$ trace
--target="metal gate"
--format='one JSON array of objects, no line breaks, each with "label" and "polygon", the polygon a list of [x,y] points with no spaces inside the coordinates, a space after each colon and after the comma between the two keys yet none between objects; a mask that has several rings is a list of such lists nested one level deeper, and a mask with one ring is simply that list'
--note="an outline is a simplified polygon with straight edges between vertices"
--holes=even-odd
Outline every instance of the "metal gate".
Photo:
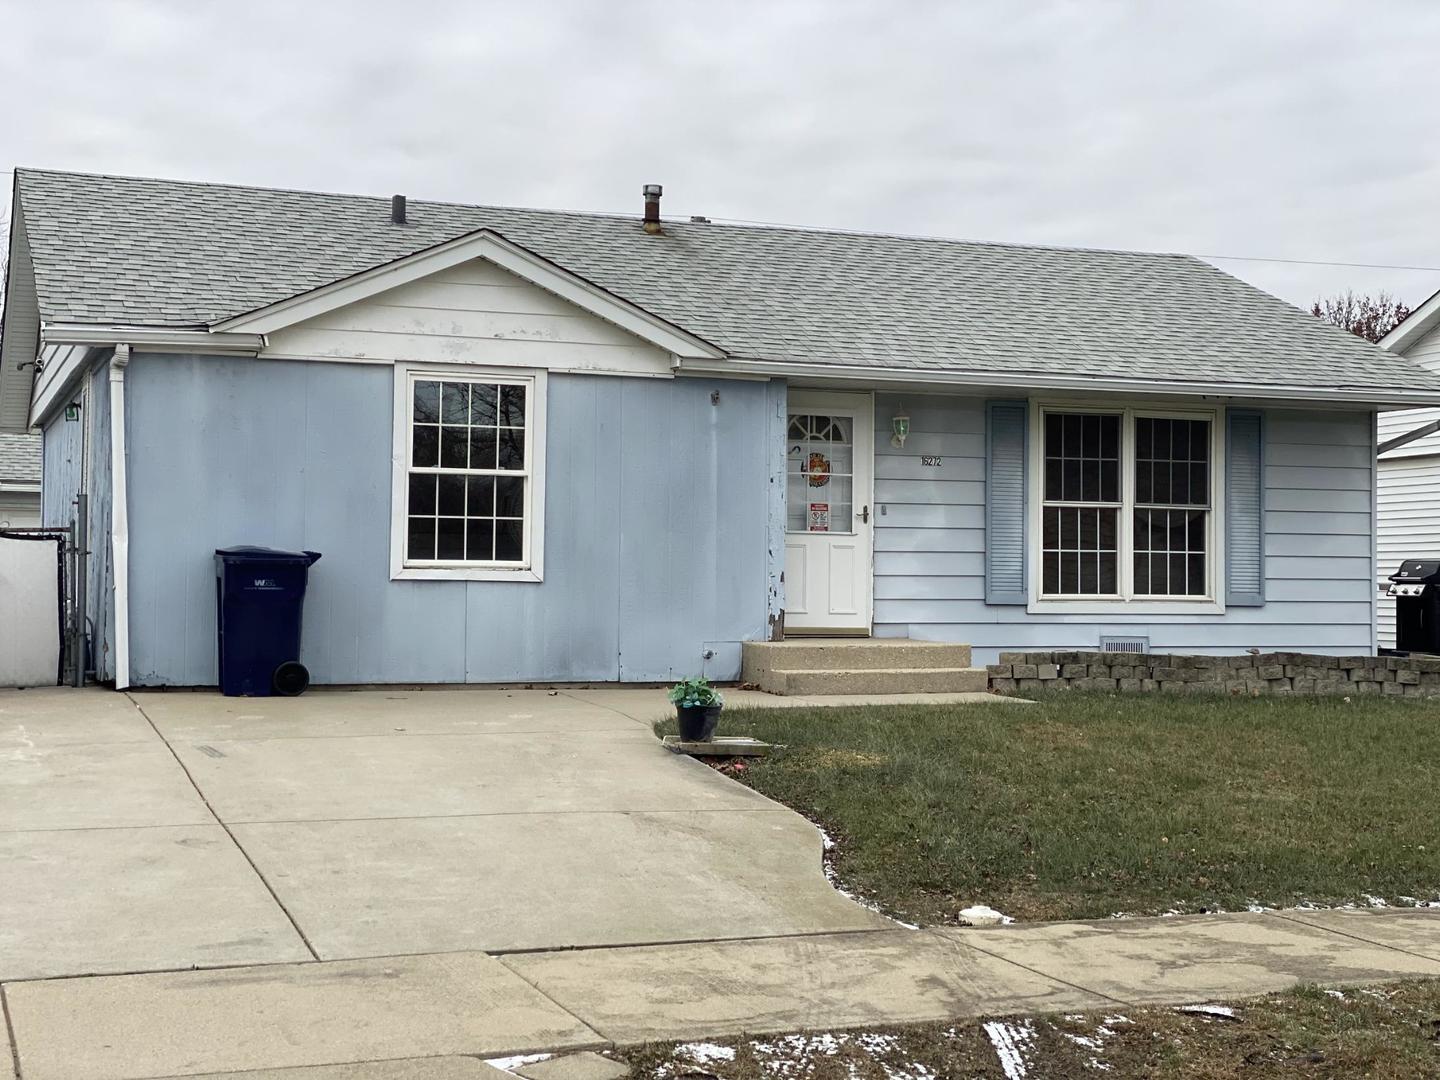
[{"label": "metal gate", "polygon": [[0,687],[54,686],[65,681],[84,665],[83,596],[77,593],[78,576],[70,570],[77,565],[76,529],[0,529]]}]

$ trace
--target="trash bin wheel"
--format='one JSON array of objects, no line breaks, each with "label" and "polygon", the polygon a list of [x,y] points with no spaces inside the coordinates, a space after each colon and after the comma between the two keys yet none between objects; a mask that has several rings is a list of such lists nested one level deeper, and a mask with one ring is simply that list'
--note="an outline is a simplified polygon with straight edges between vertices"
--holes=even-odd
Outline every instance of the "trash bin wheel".
[{"label": "trash bin wheel", "polygon": [[287,661],[280,664],[275,670],[272,677],[272,688],[278,696],[298,696],[307,689],[310,679],[308,669],[297,661]]}]

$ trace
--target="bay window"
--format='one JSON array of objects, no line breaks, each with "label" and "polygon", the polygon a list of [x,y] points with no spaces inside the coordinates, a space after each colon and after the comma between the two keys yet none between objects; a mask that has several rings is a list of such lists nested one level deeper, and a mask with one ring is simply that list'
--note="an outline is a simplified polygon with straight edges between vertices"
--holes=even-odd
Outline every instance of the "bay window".
[{"label": "bay window", "polygon": [[1039,411],[1039,521],[1037,598],[1041,599],[1142,600],[1206,599],[1213,596],[1215,575],[1216,415],[1161,410],[1042,407]]}]

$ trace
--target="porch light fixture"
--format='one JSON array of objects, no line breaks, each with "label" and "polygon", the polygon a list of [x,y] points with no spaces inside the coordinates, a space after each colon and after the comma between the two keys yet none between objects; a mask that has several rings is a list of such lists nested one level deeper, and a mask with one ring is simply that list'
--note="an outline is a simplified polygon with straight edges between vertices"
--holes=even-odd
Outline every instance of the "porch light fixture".
[{"label": "porch light fixture", "polygon": [[892,419],[892,430],[891,445],[896,448],[903,448],[910,430],[910,417],[905,412],[902,404],[899,411]]}]

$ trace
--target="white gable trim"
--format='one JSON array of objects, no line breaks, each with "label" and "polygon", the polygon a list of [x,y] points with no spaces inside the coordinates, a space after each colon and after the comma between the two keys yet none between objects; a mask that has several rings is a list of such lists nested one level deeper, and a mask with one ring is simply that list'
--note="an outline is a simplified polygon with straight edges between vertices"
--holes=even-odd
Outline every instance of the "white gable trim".
[{"label": "white gable trim", "polygon": [[1440,290],[1423,303],[1377,344],[1388,351],[1402,355],[1440,320]]},{"label": "white gable trim", "polygon": [[666,351],[683,358],[719,360],[726,355],[724,351],[510,241],[486,228],[239,316],[216,323],[211,329],[222,332],[242,331],[264,335],[476,258],[483,258]]}]

